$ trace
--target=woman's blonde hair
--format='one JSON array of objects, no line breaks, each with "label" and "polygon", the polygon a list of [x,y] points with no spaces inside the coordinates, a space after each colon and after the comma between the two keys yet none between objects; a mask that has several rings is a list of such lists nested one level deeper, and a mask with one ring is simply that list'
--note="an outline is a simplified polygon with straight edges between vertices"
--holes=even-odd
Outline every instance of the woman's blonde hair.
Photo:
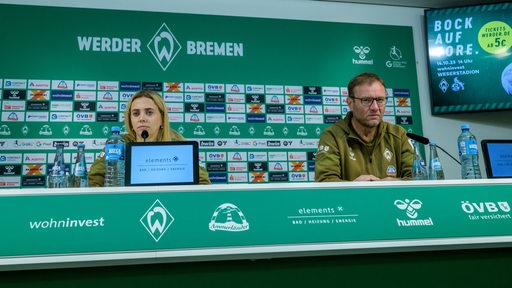
[{"label": "woman's blonde hair", "polygon": [[147,90],[141,90],[136,92],[128,102],[126,108],[124,112],[126,129],[128,136],[131,141],[136,141],[136,134],[133,128],[130,117],[132,106],[134,100],[142,97],[150,99],[154,102],[158,109],[162,119],[162,126],[161,126],[157,136],[156,141],[170,141],[172,137],[171,136],[171,128],[170,128],[168,115],[165,103],[161,95],[156,92]]}]

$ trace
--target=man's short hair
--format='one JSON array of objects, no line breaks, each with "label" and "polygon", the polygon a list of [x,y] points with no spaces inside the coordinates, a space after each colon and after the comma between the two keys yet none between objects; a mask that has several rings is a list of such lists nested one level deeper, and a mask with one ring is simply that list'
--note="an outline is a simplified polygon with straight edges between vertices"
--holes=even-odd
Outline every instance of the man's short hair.
[{"label": "man's short hair", "polygon": [[371,84],[376,81],[379,82],[386,88],[386,86],[382,78],[376,74],[369,72],[364,72],[357,75],[351,79],[348,85],[348,96],[352,98],[355,97],[354,92],[355,87],[359,86],[363,84]]}]

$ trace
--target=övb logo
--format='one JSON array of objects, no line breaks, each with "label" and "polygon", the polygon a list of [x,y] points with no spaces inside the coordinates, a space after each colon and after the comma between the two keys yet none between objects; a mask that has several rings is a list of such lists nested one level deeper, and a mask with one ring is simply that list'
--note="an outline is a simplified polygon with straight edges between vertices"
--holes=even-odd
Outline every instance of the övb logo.
[{"label": "\u00f6vb logo", "polygon": [[461,207],[463,211],[469,214],[476,213],[499,213],[503,212],[508,213],[512,210],[508,202],[504,201],[494,202],[477,202],[461,201]]}]

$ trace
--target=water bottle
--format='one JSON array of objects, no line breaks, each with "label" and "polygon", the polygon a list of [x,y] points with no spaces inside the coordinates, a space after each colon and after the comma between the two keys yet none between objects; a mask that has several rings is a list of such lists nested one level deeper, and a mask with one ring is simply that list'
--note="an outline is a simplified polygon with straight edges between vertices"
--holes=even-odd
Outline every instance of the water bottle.
[{"label": "water bottle", "polygon": [[420,142],[414,141],[414,157],[412,169],[412,179],[415,180],[428,180],[428,172],[424,161],[420,153],[419,146]]},{"label": "water bottle", "polygon": [[125,153],[125,143],[123,139],[120,134],[120,128],[117,126],[113,126],[111,130],[112,132],[111,136],[107,139],[106,143],[105,154],[105,187],[117,187],[124,186],[125,172],[125,163],[124,159]]},{"label": "water bottle", "polygon": [[68,187],[65,163],[64,158],[64,144],[56,144],[56,152],[53,165],[49,172],[48,181],[48,188],[64,188]]},{"label": "water bottle", "polygon": [[458,137],[457,141],[458,145],[459,158],[461,163],[461,175],[462,179],[480,179],[482,178],[480,169],[479,165],[478,154],[478,143],[476,137],[470,132],[470,128],[468,124],[462,124],[461,127],[462,132]]},{"label": "water bottle", "polygon": [[71,184],[72,187],[88,187],[88,179],[86,162],[85,157],[85,144],[81,143],[77,145],[78,153],[77,151],[77,156],[73,169]]},{"label": "water bottle", "polygon": [[436,142],[430,142],[429,145],[430,151],[430,155],[428,171],[428,176],[429,180],[444,180],[445,178],[443,169],[438,155]]}]

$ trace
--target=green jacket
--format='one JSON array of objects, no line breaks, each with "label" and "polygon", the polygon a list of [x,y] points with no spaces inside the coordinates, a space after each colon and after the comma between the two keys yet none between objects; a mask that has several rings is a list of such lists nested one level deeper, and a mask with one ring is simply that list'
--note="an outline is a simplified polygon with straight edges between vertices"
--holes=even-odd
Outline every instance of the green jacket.
[{"label": "green jacket", "polygon": [[414,154],[412,146],[408,140],[405,129],[400,126],[382,122],[379,125],[377,133],[372,143],[367,143],[363,141],[351,127],[349,124],[352,118],[352,112],[349,112],[345,118],[338,121],[334,124],[324,130],[320,138],[315,163],[315,181],[321,182],[351,181],[359,176],[365,174],[371,174],[379,178],[392,177],[400,178],[404,180],[408,180],[412,179],[412,166]]},{"label": "green jacket", "polygon": [[[88,183],[89,187],[103,187],[104,185],[105,170],[104,155],[105,150],[104,148],[93,163],[88,174]],[[207,171],[204,167],[200,166],[199,173],[199,184],[211,184]],[[171,129],[172,135],[171,141],[182,141],[186,140],[183,136],[176,131]],[[126,135],[122,135],[122,136],[126,143],[135,141]]]}]

